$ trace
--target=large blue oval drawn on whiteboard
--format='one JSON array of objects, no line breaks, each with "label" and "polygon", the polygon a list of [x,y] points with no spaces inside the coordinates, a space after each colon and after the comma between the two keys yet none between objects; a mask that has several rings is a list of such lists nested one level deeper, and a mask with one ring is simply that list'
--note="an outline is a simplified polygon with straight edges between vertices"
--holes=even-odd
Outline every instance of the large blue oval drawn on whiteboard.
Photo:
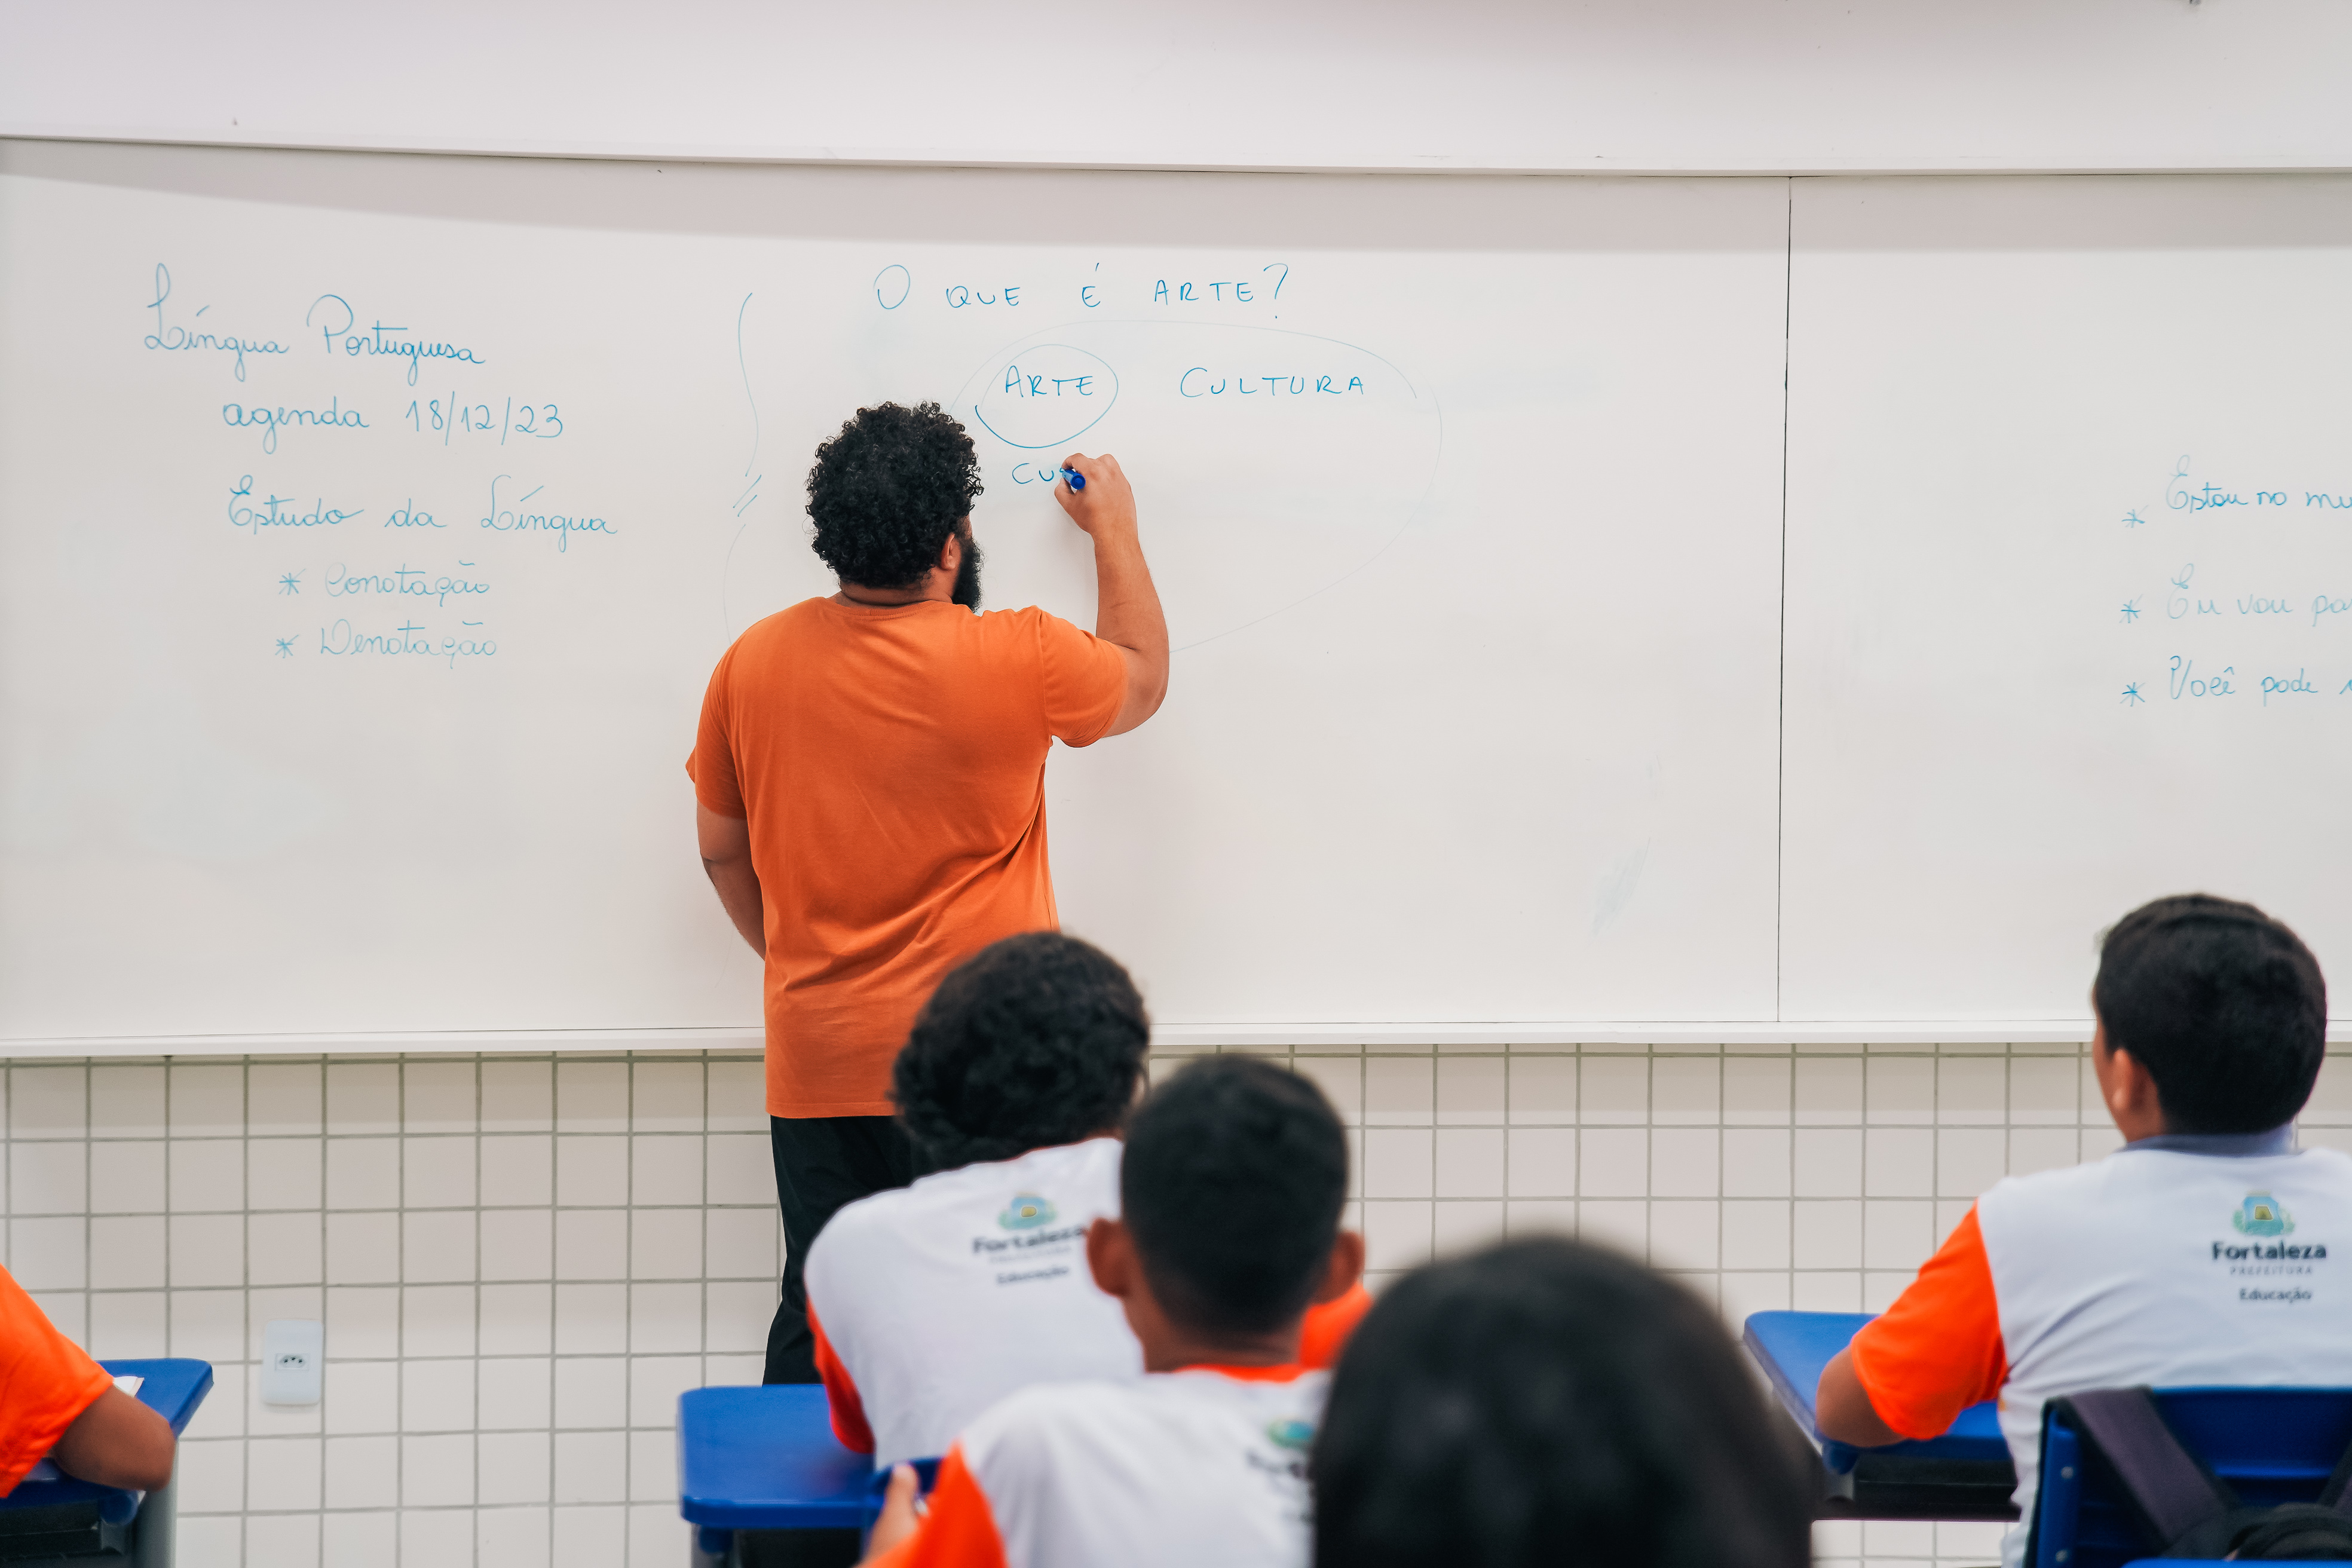
[{"label": "large blue oval drawn on whiteboard", "polygon": [[[1057,463],[1070,449],[1115,453],[1138,490],[1146,546],[1178,651],[1261,625],[1343,586],[1381,556],[1415,520],[1432,517],[1443,427],[1434,395],[1376,350],[1328,335],[1229,322],[1145,320],[1063,321],[1002,347],[966,379],[955,402],[977,438],[986,493],[974,519],[990,555],[987,580],[990,604],[1081,602],[1093,584],[1090,549],[1051,500]],[[1117,390],[1116,407],[1088,405],[1102,395],[1107,372]]]},{"label": "large blue oval drawn on whiteboard", "polygon": [[1108,416],[1119,393],[1118,374],[1101,357],[1062,342],[1034,344],[1009,357],[983,387],[973,407],[974,416],[996,438],[1023,450],[1060,449]]}]

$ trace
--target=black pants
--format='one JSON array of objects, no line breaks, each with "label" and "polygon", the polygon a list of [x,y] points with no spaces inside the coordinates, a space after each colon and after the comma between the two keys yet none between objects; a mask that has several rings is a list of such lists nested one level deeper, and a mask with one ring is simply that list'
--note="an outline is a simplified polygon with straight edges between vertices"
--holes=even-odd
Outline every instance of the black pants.
[{"label": "black pants", "polygon": [[845,1205],[875,1193],[908,1184],[918,1173],[913,1145],[895,1120],[886,1115],[798,1119],[771,1118],[772,1157],[787,1249],[780,1304],[769,1332],[763,1384],[813,1384],[818,1381],[814,1360],[814,1337],[807,1322],[804,1270],[808,1249],[831,1216]]}]

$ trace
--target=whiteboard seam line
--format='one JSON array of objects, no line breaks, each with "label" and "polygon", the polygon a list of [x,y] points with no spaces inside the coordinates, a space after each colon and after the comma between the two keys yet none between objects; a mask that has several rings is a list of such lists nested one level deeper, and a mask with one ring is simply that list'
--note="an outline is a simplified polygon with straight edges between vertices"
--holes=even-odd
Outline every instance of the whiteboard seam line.
[{"label": "whiteboard seam line", "polygon": [[1783,986],[1785,936],[1785,873],[1787,625],[1790,378],[1793,300],[1793,203],[1795,178],[1787,180],[1784,217],[1783,427],[1780,485],[1780,535],[1776,686],[1775,875],[1775,914],[1774,1019],[1784,1018]]}]

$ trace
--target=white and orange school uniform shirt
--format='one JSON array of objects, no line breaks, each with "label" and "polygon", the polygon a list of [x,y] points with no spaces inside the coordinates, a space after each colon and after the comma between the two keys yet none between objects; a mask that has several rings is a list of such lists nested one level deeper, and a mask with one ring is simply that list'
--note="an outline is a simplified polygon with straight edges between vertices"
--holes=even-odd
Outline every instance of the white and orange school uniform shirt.
[{"label": "white and orange school uniform shirt", "polygon": [[2142,1140],[2096,1163],[2004,1180],[1985,1193],[1898,1300],[1853,1341],[1853,1367],[1880,1419],[1908,1438],[1937,1436],[1969,1405],[1998,1396],[2000,1423],[2017,1469],[2021,1521],[2004,1540],[2004,1563],[2021,1563],[2035,1502],[2042,1415],[2051,1397],[2118,1385],[2352,1385],[2352,1157],[2328,1149],[2294,1150],[2291,1127],[2248,1137],[2167,1136]]},{"label": "white and orange school uniform shirt", "polygon": [[910,1539],[876,1562],[899,1568],[1304,1568],[1309,1558],[1311,1520],[1305,1464],[1328,1391],[1328,1373],[1292,1367],[1194,1367],[1126,1382],[1042,1385],[1025,1390],[992,1408],[972,1424],[945,1456],[923,1524]]},{"label": "white and orange school uniform shirt", "polygon": [[[1142,1375],[1141,1352],[1118,1302],[1095,1286],[1085,1255],[1085,1233],[1096,1218],[1118,1215],[1120,1142],[1107,1136],[941,1173],[846,1205],[829,1222],[810,1251],[806,1281],[817,1368],[827,1391],[835,1434],[852,1450],[874,1454],[877,1465],[939,1456],[981,1414],[1016,1391],[1042,1383],[1134,1379]],[[1370,1300],[1360,1285],[1346,1297],[1308,1312],[1300,1361],[1309,1367],[1328,1367]]]}]

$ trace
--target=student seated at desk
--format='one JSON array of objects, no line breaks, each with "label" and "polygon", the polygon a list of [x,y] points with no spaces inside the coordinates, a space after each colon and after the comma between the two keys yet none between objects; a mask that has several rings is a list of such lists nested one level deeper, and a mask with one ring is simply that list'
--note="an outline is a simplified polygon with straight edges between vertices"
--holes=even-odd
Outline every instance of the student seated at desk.
[{"label": "student seated at desk", "polygon": [[2105,937],[2094,993],[2093,1063],[2105,1106],[2127,1142],[2123,1150],[2089,1164],[2003,1180],[1983,1194],[1906,1292],[1825,1368],[1816,1394],[1817,1424],[1825,1436],[1862,1447],[1939,1436],[1966,1406],[1998,1396],[2024,1519],[2005,1539],[2005,1562],[2021,1562],[2035,1502],[2042,1408],[2049,1398],[2086,1390],[2137,1385],[2352,1385],[2352,1158],[2330,1149],[2297,1150],[2292,1126],[2322,1067],[2326,1011],[2323,977],[2309,950],[2284,925],[2248,904],[2193,894],[2159,900],[2130,913]]},{"label": "student seated at desk", "polygon": [[116,1388],[110,1374],[62,1333],[5,1269],[0,1269],[0,1496],[6,1496],[46,1457],[68,1476],[111,1487],[145,1491],[162,1488],[172,1477],[175,1438],[164,1416]]},{"label": "student seated at desk", "polygon": [[960,1436],[941,1465],[927,1518],[916,1523],[912,1467],[894,1469],[870,1559],[910,1568],[1304,1568],[1309,1549],[1306,1452],[1314,1436],[1328,1374],[1297,1364],[1303,1319],[1311,1301],[1336,1300],[1358,1282],[1362,1238],[1339,1227],[1349,1180],[1346,1135],[1327,1100],[1309,1080],[1255,1058],[1220,1056],[1191,1064],[1154,1091],[1131,1117],[1120,1180],[1123,1216],[1095,1220],[1087,1239],[1092,1274],[1120,1304],[1142,1347],[1147,1374],[1140,1379],[1034,1385],[989,1409]]},{"label": "student seated at desk", "polygon": [[[817,1364],[838,1438],[882,1465],[939,1455],[971,1420],[1004,1396],[1037,1382],[1139,1376],[1143,1354],[1117,1302],[1096,1287],[1083,1252],[1089,1225],[1119,1213],[1120,1125],[1144,1083],[1150,1027],[1141,999],[1124,968],[1095,947],[1056,932],[1034,932],[998,941],[949,973],[927,1003],[894,1067],[894,1097],[901,1121],[935,1174],[844,1207],[814,1245],[805,1274]],[[1360,1287],[1310,1318],[1305,1363],[1325,1367],[1370,1300]]]},{"label": "student seated at desk", "polygon": [[1549,1568],[1573,1563],[1620,1568],[1801,1568],[1811,1561],[1811,1523],[1821,1480],[1810,1450],[1770,1406],[1715,1312],[1687,1290],[1632,1260],[1566,1239],[1516,1241],[1417,1270],[1384,1291],[1342,1356],[1308,1467],[1316,1501],[1314,1563],[1320,1568]]}]

